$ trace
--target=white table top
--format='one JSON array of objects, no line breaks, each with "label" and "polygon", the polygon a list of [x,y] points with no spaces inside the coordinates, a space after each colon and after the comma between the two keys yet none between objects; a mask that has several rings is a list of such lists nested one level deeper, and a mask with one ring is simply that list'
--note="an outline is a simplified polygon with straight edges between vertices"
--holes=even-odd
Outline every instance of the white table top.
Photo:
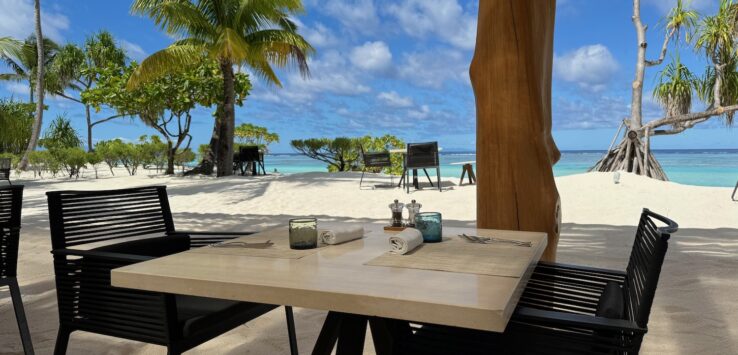
[{"label": "white table top", "polygon": [[[365,225],[365,238],[339,245],[323,247],[316,252],[298,259],[249,256],[241,255],[229,248],[232,253],[222,253],[223,248],[205,247],[112,270],[111,279],[114,286],[178,294],[285,305],[463,327],[498,332],[503,331],[531,274],[547,243],[546,233],[502,231],[443,227],[444,237],[454,237],[461,233],[531,241],[534,245],[523,252],[519,249],[513,252],[523,255],[527,268],[521,277],[507,277],[404,268],[365,265],[365,263],[388,251],[388,237],[392,232],[385,232],[380,224]],[[286,226],[242,238],[250,242],[270,240],[278,241],[287,239]],[[511,248],[500,242],[500,248]]]}]

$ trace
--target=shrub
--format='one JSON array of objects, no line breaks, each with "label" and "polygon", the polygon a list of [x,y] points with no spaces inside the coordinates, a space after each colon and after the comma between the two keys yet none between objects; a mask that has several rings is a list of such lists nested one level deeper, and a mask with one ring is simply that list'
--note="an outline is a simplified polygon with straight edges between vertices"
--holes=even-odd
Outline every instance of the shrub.
[{"label": "shrub", "polygon": [[[345,171],[354,171],[363,169],[360,153],[362,146],[365,152],[377,152],[395,148],[401,148],[405,146],[404,142],[395,136],[391,135],[385,135],[381,137],[375,137],[367,136],[356,138],[339,137],[334,139],[326,138],[315,138],[303,140],[295,140],[291,141],[291,146],[297,151],[307,156],[327,163],[328,172]],[[391,155],[392,167],[384,170],[385,172],[395,174],[402,174],[403,162],[401,155]]]},{"label": "shrub", "polygon": [[103,162],[103,158],[101,153],[96,151],[92,151],[87,153],[87,161],[93,169],[95,173],[95,177],[97,180],[98,176],[98,169],[99,165]]},{"label": "shrub", "polygon": [[81,147],[74,147],[70,148],[66,148],[58,149],[50,155],[57,157],[63,168],[66,172],[69,178],[73,177],[78,178],[81,170],[85,168],[88,161],[87,153]]}]

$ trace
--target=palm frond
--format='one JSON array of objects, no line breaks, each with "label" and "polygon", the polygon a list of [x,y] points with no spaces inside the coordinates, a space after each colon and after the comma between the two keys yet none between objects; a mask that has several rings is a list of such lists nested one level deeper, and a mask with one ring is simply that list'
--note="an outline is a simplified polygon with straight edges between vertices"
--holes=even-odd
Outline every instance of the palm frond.
[{"label": "palm frond", "polygon": [[128,89],[135,89],[140,84],[160,77],[168,73],[175,72],[181,69],[199,62],[205,52],[205,48],[201,46],[187,45],[173,45],[154,53],[144,60],[138,68],[133,73],[127,84]]}]

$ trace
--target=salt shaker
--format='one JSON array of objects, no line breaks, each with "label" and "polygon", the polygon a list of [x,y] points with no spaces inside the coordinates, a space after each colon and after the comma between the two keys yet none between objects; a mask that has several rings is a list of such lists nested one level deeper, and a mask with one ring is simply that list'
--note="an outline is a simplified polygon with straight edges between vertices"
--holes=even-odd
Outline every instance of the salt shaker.
[{"label": "salt shaker", "polygon": [[406,205],[406,207],[409,213],[407,226],[410,227],[415,227],[415,215],[420,212],[420,208],[422,207],[422,204],[417,203],[416,200],[412,200],[411,203]]},{"label": "salt shaker", "polygon": [[403,203],[399,203],[397,199],[395,199],[393,203],[389,205],[390,210],[391,208],[392,214],[391,223],[392,227],[402,227],[403,225],[402,210],[403,212],[404,205]]}]

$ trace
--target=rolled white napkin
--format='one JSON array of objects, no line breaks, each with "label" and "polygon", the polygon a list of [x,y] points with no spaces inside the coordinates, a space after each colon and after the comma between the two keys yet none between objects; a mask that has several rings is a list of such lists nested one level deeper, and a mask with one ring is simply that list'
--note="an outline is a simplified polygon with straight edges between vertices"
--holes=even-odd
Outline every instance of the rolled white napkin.
[{"label": "rolled white napkin", "polygon": [[364,228],[361,226],[339,226],[328,229],[320,230],[320,239],[322,243],[329,244],[339,244],[353,240],[362,238],[364,234]]},{"label": "rolled white napkin", "polygon": [[389,238],[390,248],[390,252],[396,254],[405,254],[413,250],[419,246],[423,243],[423,239],[422,234],[419,230],[411,228],[407,228],[399,233]]}]

